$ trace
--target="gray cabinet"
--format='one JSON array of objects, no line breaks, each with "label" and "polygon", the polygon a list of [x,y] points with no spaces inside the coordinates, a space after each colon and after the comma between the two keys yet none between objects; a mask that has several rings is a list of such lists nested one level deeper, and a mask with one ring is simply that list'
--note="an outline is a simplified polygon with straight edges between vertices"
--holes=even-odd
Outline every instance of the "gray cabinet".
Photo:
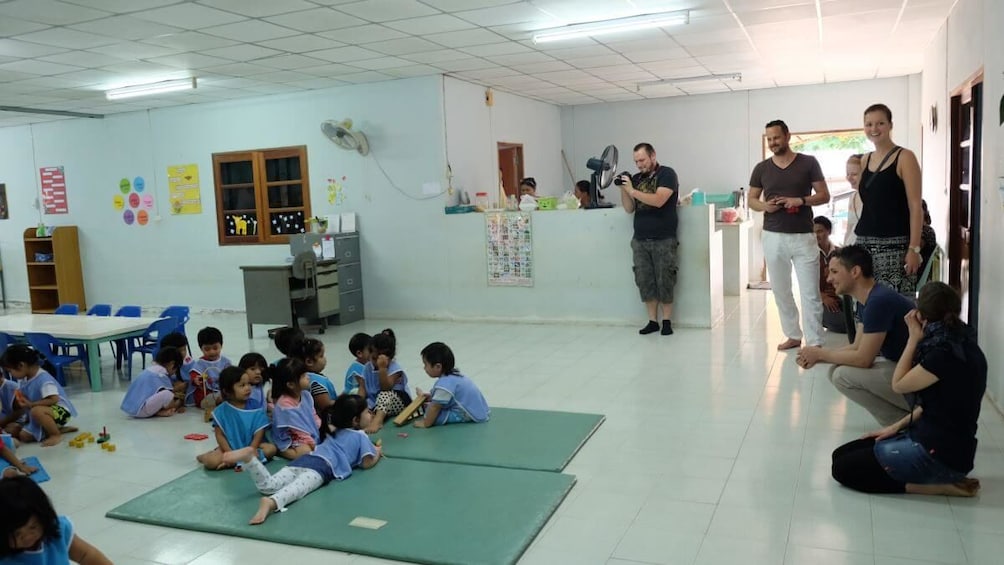
[{"label": "gray cabinet", "polygon": [[342,325],[364,319],[362,274],[360,256],[360,242],[358,233],[334,234],[335,244],[335,259],[338,265],[338,278],[339,302],[338,313],[333,317],[336,324]]}]

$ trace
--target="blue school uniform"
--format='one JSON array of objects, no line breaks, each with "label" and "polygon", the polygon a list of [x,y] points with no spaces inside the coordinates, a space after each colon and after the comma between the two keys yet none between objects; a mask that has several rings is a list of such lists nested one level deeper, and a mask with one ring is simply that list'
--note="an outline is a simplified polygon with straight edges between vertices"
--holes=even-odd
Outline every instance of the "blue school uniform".
[{"label": "blue school uniform", "polygon": [[490,410],[486,399],[473,381],[460,374],[452,374],[439,377],[430,392],[431,400],[443,406],[437,417],[435,424],[440,425],[457,422],[486,422],[490,416]]},{"label": "blue school uniform", "polygon": [[[22,380],[20,384],[20,389],[27,399],[32,402],[37,402],[44,398],[42,390],[46,385],[54,385],[59,398],[57,404],[68,411],[72,417],[77,417],[77,412],[63,388],[53,376],[41,368],[35,377]],[[33,435],[36,441],[41,441],[44,437],[44,431],[39,424],[32,419],[29,412],[27,424],[24,429]]]},{"label": "blue school uniform", "polygon": [[213,425],[222,431],[231,449],[235,450],[250,446],[256,433],[269,427],[268,418],[263,407],[240,409],[225,401],[214,409],[211,416]]},{"label": "blue school uniform", "polygon": [[[381,390],[379,379],[379,373],[372,361],[365,365],[363,374],[367,397],[367,403],[370,410],[375,409],[376,398]],[[407,376],[402,367],[395,360],[391,360],[388,366],[387,371],[388,375],[399,373],[402,375],[392,388],[392,390],[400,391],[410,396],[408,385]]]},{"label": "blue school uniform", "polygon": [[365,366],[357,361],[355,361],[346,369],[344,384],[344,392],[348,394],[358,390],[359,386],[357,379],[357,377],[364,378]]},{"label": "blue school uniform", "polygon": [[15,394],[19,387],[18,383],[14,380],[10,378],[4,378],[0,386],[0,415],[8,415],[16,411],[14,405],[15,398]]},{"label": "blue school uniform", "polygon": [[234,364],[228,358],[222,356],[214,361],[209,361],[203,358],[196,359],[189,365],[188,370],[185,374],[188,376],[189,385],[186,397],[186,405],[192,405],[196,404],[195,400],[196,388],[200,391],[203,387],[195,385],[193,377],[204,377],[206,386],[207,393],[212,393],[219,392],[219,381],[220,371]]},{"label": "blue school uniform", "polygon": [[6,564],[29,565],[70,565],[69,554],[69,549],[75,534],[72,523],[66,516],[57,516],[59,535],[54,539],[43,539],[39,548],[34,551],[25,551],[13,556],[3,559],[0,563]]},{"label": "blue school uniform", "polygon": [[267,399],[263,385],[251,385],[251,393],[249,397],[246,401],[245,409],[250,410],[260,408],[265,408],[267,405]]},{"label": "blue school uniform", "polygon": [[292,436],[289,430],[294,429],[311,436],[316,444],[320,435],[316,423],[313,399],[309,391],[303,390],[301,394],[299,407],[293,408],[283,407],[279,402],[275,403],[273,414],[273,438],[277,447],[280,451],[288,449],[292,443]]},{"label": "blue school uniform", "polygon": [[323,387],[328,393],[331,399],[334,400],[337,396],[337,392],[333,383],[328,378],[321,374],[308,372],[308,376],[312,384],[316,383]]},{"label": "blue school uniform", "polygon": [[162,390],[173,390],[173,385],[166,369],[159,365],[152,365],[132,380],[120,407],[129,416],[136,417],[148,399]]},{"label": "blue school uniform", "polygon": [[363,431],[345,429],[328,436],[312,453],[300,457],[292,461],[288,466],[310,468],[321,474],[325,485],[332,480],[344,480],[352,474],[352,469],[360,466],[366,456],[376,456],[376,450],[374,445]]}]

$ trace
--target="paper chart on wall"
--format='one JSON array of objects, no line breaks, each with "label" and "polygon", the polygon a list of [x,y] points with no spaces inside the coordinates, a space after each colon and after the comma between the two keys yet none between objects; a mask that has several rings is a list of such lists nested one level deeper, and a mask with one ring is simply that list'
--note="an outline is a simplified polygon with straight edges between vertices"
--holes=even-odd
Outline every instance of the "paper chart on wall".
[{"label": "paper chart on wall", "polygon": [[171,204],[171,211],[172,215],[185,214],[200,214],[202,210],[198,168],[197,164],[168,166],[168,178],[169,199]]},{"label": "paper chart on wall", "polygon": [[533,286],[532,224],[530,212],[495,212],[485,214],[486,228],[487,272],[489,286]]},{"label": "paper chart on wall", "polygon": [[61,165],[56,167],[43,167],[39,169],[40,173],[42,194],[42,200],[45,214],[68,214],[67,192],[64,168]]}]

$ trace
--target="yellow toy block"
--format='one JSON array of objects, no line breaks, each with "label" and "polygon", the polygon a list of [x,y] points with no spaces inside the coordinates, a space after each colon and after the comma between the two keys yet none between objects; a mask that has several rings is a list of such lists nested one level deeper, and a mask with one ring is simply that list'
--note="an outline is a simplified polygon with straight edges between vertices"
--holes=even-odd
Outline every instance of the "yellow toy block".
[{"label": "yellow toy block", "polygon": [[115,452],[117,447],[113,444],[109,443],[104,443],[106,444],[102,444],[102,448],[106,450],[108,452]]},{"label": "yellow toy block", "polygon": [[87,439],[88,444],[89,443],[93,443],[95,442],[95,438],[93,436],[89,436]]},{"label": "yellow toy block", "polygon": [[423,396],[418,396],[405,408],[394,418],[393,423],[397,426],[402,426],[411,419],[420,415],[420,410],[427,399]]}]

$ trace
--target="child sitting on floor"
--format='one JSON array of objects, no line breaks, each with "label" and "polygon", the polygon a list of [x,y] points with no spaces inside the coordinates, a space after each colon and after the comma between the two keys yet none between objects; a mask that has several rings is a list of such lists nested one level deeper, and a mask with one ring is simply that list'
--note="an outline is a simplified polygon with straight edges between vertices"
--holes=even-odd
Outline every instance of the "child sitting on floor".
[{"label": "child sitting on floor", "polygon": [[103,553],[76,534],[73,525],[67,517],[57,515],[47,495],[34,481],[26,477],[17,477],[0,480],[0,508],[4,509],[0,517],[0,564],[67,564],[72,561],[81,565],[113,565]]},{"label": "child sitting on floor", "polygon": [[0,478],[6,479],[22,475],[30,475],[38,471],[38,468],[28,464],[18,458],[15,454],[16,445],[14,439],[8,434],[0,434],[0,456],[6,463],[6,467],[0,462]]},{"label": "child sitting on floor", "polygon": [[369,360],[369,348],[372,337],[365,333],[357,333],[350,339],[348,347],[354,357],[354,361],[350,365],[346,371],[343,394],[357,394],[362,386],[364,375],[365,365]]},{"label": "child sitting on floor", "polygon": [[186,383],[178,378],[183,359],[180,351],[174,347],[162,346],[154,357],[154,362],[131,382],[120,407],[125,413],[134,418],[167,417],[174,415],[178,408],[183,408],[184,404]]},{"label": "child sitting on floor", "polygon": [[75,427],[66,426],[71,417],[78,415],[63,388],[51,374],[40,367],[41,358],[38,352],[29,346],[21,344],[15,344],[8,347],[0,363],[14,378],[22,379],[20,383],[21,400],[15,400],[16,407],[25,411],[28,418],[23,428],[16,423],[11,431],[18,431],[18,438],[23,442],[41,442],[43,446],[53,446],[60,442],[62,433],[78,431]]},{"label": "child sitting on floor", "polygon": [[293,459],[313,451],[319,441],[318,431],[321,421],[314,409],[313,399],[309,391],[310,381],[306,368],[302,361],[294,358],[287,358],[268,368],[273,385],[272,394],[275,405],[273,416],[273,438],[279,451],[279,455],[287,459]]},{"label": "child sitting on floor", "polygon": [[419,428],[466,422],[486,422],[490,416],[490,410],[486,400],[476,384],[461,373],[455,365],[455,358],[451,349],[443,342],[434,342],[425,347],[421,352],[424,368],[429,377],[436,379],[436,383],[428,393],[423,393],[420,389],[416,389],[417,395],[426,397],[425,416],[414,423],[414,427]]},{"label": "child sitting on floor", "polygon": [[265,374],[268,364],[264,356],[255,352],[250,352],[241,357],[237,365],[248,375],[251,386],[251,395],[247,402],[247,409],[253,409],[261,407],[267,407],[267,414],[271,414],[273,408],[269,393],[264,389],[267,382]]},{"label": "child sitting on floor", "polygon": [[313,399],[315,411],[319,414],[326,408],[333,403],[338,394],[332,381],[321,373],[326,368],[325,345],[320,341],[313,338],[305,338],[292,344],[290,349],[289,356],[303,361],[310,379],[310,392]]},{"label": "child sitting on floor", "polygon": [[6,370],[0,367],[0,432],[6,431],[17,423],[25,420],[24,410],[20,408],[16,400],[19,393],[19,386],[17,382],[7,374]]},{"label": "child sitting on floor", "polygon": [[269,422],[264,407],[248,408],[252,388],[248,374],[240,367],[227,367],[220,373],[220,388],[226,400],[212,411],[213,428],[218,445],[216,449],[198,456],[196,460],[210,470],[223,469],[234,465],[225,463],[223,456],[230,451],[249,448],[263,461],[269,460],[276,455],[276,447],[264,441]]},{"label": "child sitting on floor", "polygon": [[223,335],[219,329],[212,327],[207,327],[200,330],[197,335],[197,341],[203,356],[192,362],[188,372],[190,384],[189,391],[190,404],[202,407],[208,414],[222,399],[219,394],[219,375],[223,369],[234,364],[229,359],[222,355]]},{"label": "child sitting on floor", "polygon": [[[305,334],[299,328],[289,327],[285,327],[275,331],[273,338],[274,344],[276,348],[281,354],[283,358],[290,357],[293,344],[301,341],[305,338]],[[278,364],[278,359],[274,364]]]},{"label": "child sitting on floor", "polygon": [[372,468],[381,458],[381,449],[373,445],[365,434],[360,431],[370,417],[365,400],[356,395],[346,395],[337,398],[331,407],[324,411],[319,432],[322,441],[313,452],[298,457],[274,475],[265,468],[250,449],[228,452],[223,459],[230,464],[242,463],[255,483],[257,490],[266,496],[261,499],[258,510],[248,523],[255,525],[263,523],[272,512],[283,511],[287,505],[300,499],[333,480],[346,480],[352,473],[352,469],[359,467],[366,469]]},{"label": "child sitting on floor", "polygon": [[408,389],[407,375],[395,359],[396,349],[396,339],[393,331],[389,328],[373,336],[370,345],[370,361],[365,365],[363,384],[360,390],[360,395],[366,397],[369,408],[374,414],[370,423],[365,429],[367,433],[374,433],[380,430],[387,417],[397,415],[412,402]]}]

